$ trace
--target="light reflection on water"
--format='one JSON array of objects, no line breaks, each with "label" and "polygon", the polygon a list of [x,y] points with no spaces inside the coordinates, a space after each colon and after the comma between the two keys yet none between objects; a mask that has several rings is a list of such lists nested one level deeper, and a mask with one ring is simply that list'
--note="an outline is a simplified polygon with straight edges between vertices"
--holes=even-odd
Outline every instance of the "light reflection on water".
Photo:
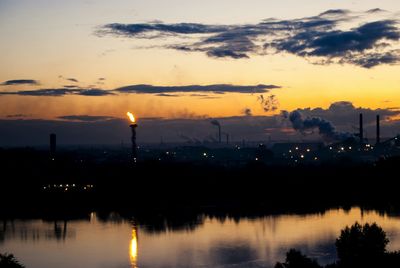
[{"label": "light reflection on water", "polygon": [[94,214],[85,220],[54,222],[47,222],[40,220],[22,221],[18,220],[4,222],[0,227],[0,252],[9,252],[15,254],[19,260],[28,267],[90,267],[140,268],[149,267],[273,267],[276,261],[282,261],[288,248],[296,248],[324,263],[335,261],[334,241],[341,229],[356,222],[376,222],[386,231],[390,239],[389,250],[400,250],[400,218],[371,211],[365,212],[358,208],[353,208],[347,212],[341,209],[330,210],[322,214],[296,215],[274,215],[254,219],[242,218],[237,219],[225,218],[204,217],[195,224],[189,222],[187,227],[184,223],[154,227],[149,221],[145,224],[131,220],[101,220]]},{"label": "light reflection on water", "polygon": [[132,229],[132,238],[130,244],[130,251],[129,249],[130,255],[131,266],[132,268],[136,268],[138,267],[137,264],[138,246],[137,233],[137,229],[135,225],[134,225]]}]

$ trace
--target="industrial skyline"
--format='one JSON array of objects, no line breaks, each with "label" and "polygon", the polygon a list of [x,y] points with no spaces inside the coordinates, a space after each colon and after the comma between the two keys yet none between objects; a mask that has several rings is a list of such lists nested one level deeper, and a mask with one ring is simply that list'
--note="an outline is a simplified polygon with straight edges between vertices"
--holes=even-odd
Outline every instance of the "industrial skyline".
[{"label": "industrial skyline", "polygon": [[[364,115],[363,135],[369,142],[374,143],[377,136],[376,124],[378,114],[380,128],[379,132],[382,142],[399,134],[400,124],[386,120],[396,112],[383,110],[357,109],[346,103],[333,104],[328,110],[298,110],[273,116],[246,116],[215,118],[196,118],[178,119],[156,118],[137,118],[141,125],[137,132],[138,144],[152,144],[156,145],[161,143],[188,144],[212,144],[220,141],[224,144],[228,143],[232,144],[239,143],[244,139],[254,144],[261,142],[273,143],[278,142],[292,142],[309,141],[331,143],[345,139],[359,132],[359,113]],[[0,146],[10,147],[17,146],[42,146],[48,144],[47,135],[54,133],[58,134],[60,145],[117,145],[121,143],[130,144],[130,132],[127,128],[130,120],[107,117],[69,116],[67,120],[6,120],[0,121]],[[26,129],[30,130],[27,136]]]}]

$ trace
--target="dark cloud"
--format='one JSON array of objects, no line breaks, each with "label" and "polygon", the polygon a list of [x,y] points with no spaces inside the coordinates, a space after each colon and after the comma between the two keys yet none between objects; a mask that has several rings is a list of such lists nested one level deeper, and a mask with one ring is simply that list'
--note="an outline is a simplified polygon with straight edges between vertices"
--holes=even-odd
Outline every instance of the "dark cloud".
[{"label": "dark cloud", "polygon": [[64,115],[66,116],[61,116],[57,118],[60,119],[70,121],[88,122],[92,122],[105,121],[115,119],[114,117],[106,116],[99,116],[81,115]]},{"label": "dark cloud", "polygon": [[275,89],[280,88],[280,86],[272,85],[263,85],[263,84],[251,86],[247,85],[241,86],[237,85],[221,84],[214,85],[207,85],[203,86],[199,85],[179,86],[164,86],[142,85],[134,85],[122,87],[114,90],[121,93],[133,93],[152,94],[185,93],[198,92],[219,93],[223,94],[224,93],[266,93],[271,89]]},{"label": "dark cloud", "polygon": [[369,13],[378,13],[385,12],[387,11],[379,8],[374,8],[376,9],[371,9],[366,12]]},{"label": "dark cloud", "polygon": [[32,90],[28,90],[9,92],[0,92],[0,95],[11,95],[30,96],[51,96],[53,97],[58,96],[62,96],[70,94],[72,94],[78,90],[61,88],[59,89],[44,89]]},{"label": "dark cloud", "polygon": [[200,93],[211,93],[215,94],[234,93],[264,93],[268,92],[272,89],[277,89],[282,87],[274,85],[265,85],[261,84],[252,86],[248,85],[242,85],[216,84],[214,85],[207,85],[203,86],[199,85],[179,86],[164,86],[142,85],[132,85],[119,88],[112,90],[106,90],[95,88],[84,88],[72,85],[64,85],[63,88],[29,90],[0,92],[0,96],[5,95],[34,96],[50,96],[52,97],[69,95],[92,96],[104,96],[127,93],[138,94],[153,94],[164,97],[179,97],[183,95],[175,93],[195,93],[188,96],[207,98],[217,98],[217,97],[204,94],[197,94]]},{"label": "dark cloud", "polygon": [[167,34],[203,34],[216,33],[226,31],[229,27],[227,26],[207,25],[192,23],[165,24],[161,23],[154,23],[132,24],[126,24],[115,23],[106,25],[97,33],[101,35],[106,34],[111,34],[128,36],[143,37],[143,34],[150,33]]},{"label": "dark cloud", "polygon": [[81,90],[76,93],[75,94],[75,95],[88,96],[101,96],[116,95],[113,92],[105,90],[99,89],[83,89],[85,90]]},{"label": "dark cloud", "polygon": [[392,51],[381,53],[367,53],[356,55],[348,55],[343,58],[340,62],[341,63],[349,63],[367,68],[371,68],[378,65],[387,64],[393,65],[398,63],[400,58],[400,50],[392,50]]},{"label": "dark cloud", "polygon": [[41,96],[58,97],[68,95],[94,96],[101,96],[114,95],[114,93],[110,91],[98,89],[87,89],[64,87],[65,88],[51,89],[45,89],[31,90],[27,91],[25,90],[21,91],[5,92],[0,92],[0,96],[3,95],[8,95],[29,96]]},{"label": "dark cloud", "polygon": [[182,37],[188,37],[186,44],[178,40],[176,44],[160,45],[165,48],[188,52],[202,52],[212,58],[228,58],[237,59],[248,58],[252,55],[264,55],[270,53],[290,53],[302,57],[308,58],[312,63],[325,64],[337,63],[342,64],[350,64],[368,68],[384,64],[396,64],[400,62],[400,51],[395,48],[400,38],[400,33],[397,20],[382,20],[364,23],[347,31],[340,28],[342,22],[359,19],[364,17],[368,19],[368,14],[382,12],[380,9],[369,10],[362,15],[353,13],[348,10],[338,9],[326,11],[316,16],[290,20],[283,20],[269,19],[257,24],[229,25],[196,24],[188,23],[173,24],[155,23],[131,24],[109,24],[102,27],[102,35],[107,34],[137,38],[157,38],[172,35]]},{"label": "dark cloud", "polygon": [[320,16],[339,16],[337,15],[341,16],[349,14],[350,12],[349,10],[339,9],[333,9],[320,13],[319,17]]},{"label": "dark cloud", "polygon": [[[399,59],[399,54],[392,51],[390,55],[374,52],[363,53],[368,50],[378,50],[381,41],[391,40],[392,41],[398,41],[400,37],[400,33],[395,21],[388,20],[384,21],[379,21],[365,24],[357,28],[346,31],[335,30],[331,31],[312,31],[299,33],[293,36],[289,39],[283,39],[277,40],[271,45],[279,51],[284,51],[301,56],[310,57],[308,56],[324,57],[329,59],[336,58],[342,63],[350,63],[369,68],[382,63],[396,63]],[[356,56],[356,61],[350,60]]]},{"label": "dark cloud", "polygon": [[208,56],[213,57],[219,58],[223,58],[227,57],[236,59],[245,58],[249,58],[249,56],[244,53],[241,53],[237,52],[229,47],[221,47],[219,48],[215,48],[208,51],[207,54]]},{"label": "dark cloud", "polygon": [[[187,23],[175,24],[150,23],[144,24],[120,24],[116,23],[103,26],[100,35],[110,34],[120,36],[139,38],[146,38],[150,39],[155,38],[164,37],[171,34],[183,37],[190,37],[194,38],[193,42],[185,44],[180,43],[164,46],[167,48],[189,52],[205,52],[209,57],[224,58],[232,58],[236,59],[243,58],[248,58],[250,53],[256,53],[263,50],[263,46],[257,43],[258,38],[276,34],[278,31],[287,31],[304,27],[314,28],[317,27],[328,27],[337,23],[335,21],[317,17],[307,18],[302,20],[284,21],[269,20],[258,24],[238,25],[218,25],[196,24]],[[198,39],[194,34],[202,36]]]},{"label": "dark cloud", "polygon": [[39,85],[39,82],[37,80],[27,79],[20,79],[16,80],[9,80],[2,83],[0,85],[6,86],[13,85]]},{"label": "dark cloud", "polygon": [[77,80],[78,79],[73,78],[65,78],[65,80],[76,83],[80,82]]}]

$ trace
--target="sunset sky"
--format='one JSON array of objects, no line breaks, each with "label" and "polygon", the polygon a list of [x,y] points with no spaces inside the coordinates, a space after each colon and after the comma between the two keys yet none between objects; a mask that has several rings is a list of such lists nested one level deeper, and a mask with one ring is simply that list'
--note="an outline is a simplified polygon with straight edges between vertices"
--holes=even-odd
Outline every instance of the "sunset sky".
[{"label": "sunset sky", "polygon": [[[140,118],[184,119],[254,117],[270,118],[279,117],[282,110],[292,111],[298,108],[304,110],[307,115],[324,117],[332,115],[331,105],[342,106],[339,110],[350,116],[343,125],[350,129],[361,107],[372,114],[382,113],[388,127],[393,127],[385,135],[392,135],[397,124],[400,80],[400,24],[397,20],[400,14],[400,3],[396,0],[334,0],[263,0],[241,1],[237,0],[201,1],[175,0],[113,0],[0,0],[0,33],[2,37],[0,44],[0,125],[23,120],[71,121],[88,122],[126,117],[126,111],[132,111]],[[277,127],[277,124],[264,127],[257,137],[262,139],[266,129]],[[308,112],[316,109],[316,115]]]}]

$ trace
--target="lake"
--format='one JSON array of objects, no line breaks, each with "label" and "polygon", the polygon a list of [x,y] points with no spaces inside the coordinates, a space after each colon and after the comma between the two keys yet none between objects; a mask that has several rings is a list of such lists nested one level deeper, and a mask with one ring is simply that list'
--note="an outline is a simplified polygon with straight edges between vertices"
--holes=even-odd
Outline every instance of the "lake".
[{"label": "lake", "polygon": [[172,222],[167,219],[154,223],[121,216],[115,213],[100,216],[94,212],[83,218],[69,221],[35,219],[23,220],[2,220],[0,227],[0,253],[11,252],[28,268],[72,267],[101,268],[144,267],[273,267],[276,261],[283,261],[288,250],[292,248],[299,249],[324,264],[334,261],[336,257],[334,242],[344,227],[356,223],[377,223],[385,230],[390,240],[389,250],[400,250],[400,216],[370,211],[364,211],[357,206],[348,210],[332,209],[322,213],[299,215],[294,214],[265,216],[252,218],[215,217],[204,215],[199,215],[187,222]]}]

